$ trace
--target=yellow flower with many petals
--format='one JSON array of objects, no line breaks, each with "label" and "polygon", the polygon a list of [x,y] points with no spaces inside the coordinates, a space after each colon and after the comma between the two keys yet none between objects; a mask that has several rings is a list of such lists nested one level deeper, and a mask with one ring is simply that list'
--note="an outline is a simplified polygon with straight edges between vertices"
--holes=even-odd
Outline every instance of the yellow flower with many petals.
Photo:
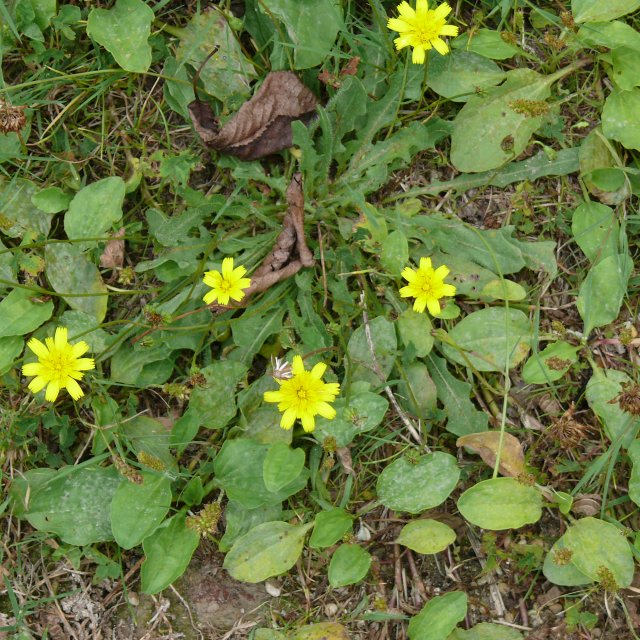
[{"label": "yellow flower with many petals", "polygon": [[421,258],[419,268],[415,270],[407,267],[403,270],[401,276],[410,283],[400,289],[400,296],[405,297],[415,297],[414,311],[421,313],[427,308],[433,316],[438,316],[441,311],[439,300],[446,296],[454,296],[456,292],[455,286],[443,282],[450,271],[446,266],[442,265],[436,269],[432,268],[431,258]]},{"label": "yellow flower with many petals", "polygon": [[457,26],[446,24],[446,18],[453,9],[446,3],[441,4],[431,11],[428,7],[428,0],[417,0],[415,11],[405,0],[398,5],[399,17],[389,19],[387,25],[389,29],[396,31],[401,35],[393,41],[398,50],[408,46],[413,47],[412,62],[418,64],[423,64],[425,60],[425,52],[433,48],[442,55],[446,55],[449,51],[449,47],[441,36],[457,36],[459,31]]},{"label": "yellow flower with many petals", "polygon": [[241,266],[234,268],[234,260],[231,256],[223,259],[221,271],[213,270],[204,273],[203,281],[207,286],[211,287],[211,291],[205,294],[203,299],[206,304],[211,304],[217,301],[220,305],[227,305],[231,299],[235,301],[240,301],[245,295],[244,290],[250,286],[252,280],[243,277],[247,271],[245,267]]},{"label": "yellow flower with many petals", "polygon": [[29,383],[28,387],[34,394],[46,387],[45,400],[52,402],[56,400],[61,389],[66,388],[74,401],[85,395],[77,381],[84,376],[83,371],[95,369],[94,359],[80,357],[89,350],[89,345],[83,341],[71,345],[67,339],[67,328],[57,327],[54,338],[47,337],[44,344],[39,340],[33,337],[27,344],[28,348],[38,357],[38,362],[27,363],[21,368],[24,376],[37,376]]},{"label": "yellow flower with many petals", "polygon": [[300,419],[305,432],[311,432],[315,427],[315,420],[314,416],[318,414],[325,418],[330,420],[335,417],[336,411],[329,403],[334,401],[340,390],[340,385],[336,383],[326,383],[322,381],[322,377],[328,365],[319,362],[309,371],[305,370],[302,358],[296,355],[293,360],[291,369],[292,377],[288,379],[275,378],[280,387],[278,391],[266,391],[263,398],[267,402],[277,402],[279,411],[283,412],[280,424],[283,429],[292,429],[296,419]]}]

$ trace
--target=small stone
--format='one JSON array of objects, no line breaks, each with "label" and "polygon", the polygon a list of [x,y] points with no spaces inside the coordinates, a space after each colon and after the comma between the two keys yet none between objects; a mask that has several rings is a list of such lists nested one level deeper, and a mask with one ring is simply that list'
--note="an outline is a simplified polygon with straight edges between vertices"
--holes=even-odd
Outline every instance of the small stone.
[{"label": "small stone", "polygon": [[139,605],[139,597],[137,593],[133,591],[128,591],[127,594],[127,600],[129,604],[135,607]]},{"label": "small stone", "polygon": [[325,609],[325,615],[330,618],[336,615],[338,608],[337,604],[333,603],[329,603],[325,606],[324,611]]},{"label": "small stone", "polygon": [[281,588],[276,584],[268,580],[265,583],[265,589],[268,594],[273,597],[279,597],[282,592]]}]

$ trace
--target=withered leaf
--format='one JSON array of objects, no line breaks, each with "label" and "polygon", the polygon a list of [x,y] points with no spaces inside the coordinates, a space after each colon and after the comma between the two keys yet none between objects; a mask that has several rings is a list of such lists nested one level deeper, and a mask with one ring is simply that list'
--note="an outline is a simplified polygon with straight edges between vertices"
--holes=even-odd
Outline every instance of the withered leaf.
[{"label": "withered leaf", "polygon": [[122,268],[124,261],[124,242],[125,228],[121,227],[111,240],[108,241],[102,254],[100,257],[100,267],[108,269]]},{"label": "withered leaf", "polygon": [[[466,435],[459,438],[455,445],[467,447],[479,455],[486,464],[492,468],[495,464],[497,453],[500,443],[500,431],[486,431]],[[519,440],[513,435],[505,433],[503,439],[499,470],[502,475],[516,477],[525,472],[524,453]]]},{"label": "withered leaf", "polygon": [[192,102],[188,107],[194,127],[206,146],[227,154],[234,155],[244,160],[255,160],[280,151],[292,145],[291,121],[300,120],[306,123],[313,117],[317,103],[316,97],[292,72],[280,71],[269,73],[263,83],[251,99],[245,103],[233,117],[221,128],[210,106],[199,100]]}]

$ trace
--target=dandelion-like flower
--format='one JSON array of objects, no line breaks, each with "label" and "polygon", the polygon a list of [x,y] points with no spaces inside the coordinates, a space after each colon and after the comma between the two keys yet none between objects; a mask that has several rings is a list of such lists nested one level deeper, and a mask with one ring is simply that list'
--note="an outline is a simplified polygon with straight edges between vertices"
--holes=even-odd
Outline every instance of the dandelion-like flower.
[{"label": "dandelion-like flower", "polygon": [[36,394],[46,386],[45,400],[52,402],[56,400],[61,389],[66,389],[75,401],[85,394],[76,380],[81,380],[84,375],[83,371],[91,370],[95,368],[94,358],[86,358],[80,357],[89,350],[89,345],[83,341],[71,345],[67,339],[67,327],[58,327],[55,332],[54,338],[47,337],[44,344],[39,340],[33,337],[27,344],[28,348],[38,357],[38,362],[27,363],[21,368],[24,376],[36,376],[28,385],[29,390]]},{"label": "dandelion-like flower", "polygon": [[413,47],[412,60],[414,64],[423,64],[425,60],[425,52],[433,48],[442,55],[446,55],[449,51],[449,47],[441,36],[457,36],[459,31],[457,26],[446,24],[446,18],[453,9],[446,3],[441,4],[432,10],[428,8],[428,0],[417,0],[415,11],[405,0],[398,5],[399,17],[389,19],[387,25],[389,29],[396,31],[400,34],[394,41],[397,50],[409,46]]},{"label": "dandelion-like flower", "polygon": [[309,371],[305,370],[302,358],[298,356],[294,356],[291,368],[292,377],[288,379],[275,378],[280,387],[278,391],[268,391],[264,393],[264,401],[278,403],[278,408],[283,414],[281,419],[280,426],[285,429],[292,429],[296,419],[300,419],[304,430],[309,433],[315,429],[315,414],[330,420],[335,417],[336,411],[329,403],[334,401],[340,390],[340,385],[336,383],[326,383],[321,380],[328,366],[323,363],[318,363]]},{"label": "dandelion-like flower", "polygon": [[202,298],[206,304],[211,304],[217,301],[220,305],[227,305],[231,299],[235,301],[240,301],[245,295],[244,290],[250,286],[252,280],[242,277],[248,272],[244,266],[234,267],[234,260],[231,256],[223,259],[221,271],[213,270],[204,273],[203,282],[212,289]]},{"label": "dandelion-like flower", "polygon": [[422,314],[426,307],[433,316],[438,316],[441,311],[439,300],[446,296],[454,296],[456,292],[455,286],[443,282],[450,271],[446,266],[442,265],[436,269],[432,268],[431,258],[421,258],[419,267],[416,271],[406,266],[401,275],[409,284],[400,289],[400,296],[405,297],[415,297],[413,310]]}]

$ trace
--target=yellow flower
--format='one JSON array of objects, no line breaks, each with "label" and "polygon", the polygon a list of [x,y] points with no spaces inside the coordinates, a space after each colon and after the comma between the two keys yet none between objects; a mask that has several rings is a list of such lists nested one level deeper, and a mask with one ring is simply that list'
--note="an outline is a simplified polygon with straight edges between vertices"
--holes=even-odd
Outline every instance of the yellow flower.
[{"label": "yellow flower", "polygon": [[81,358],[83,354],[89,350],[89,346],[86,342],[81,341],[73,345],[67,341],[67,328],[57,327],[54,338],[49,337],[45,339],[46,346],[39,339],[33,338],[26,344],[38,358],[38,362],[27,363],[21,368],[24,376],[37,376],[29,383],[28,387],[34,394],[46,387],[45,400],[52,402],[56,400],[61,389],[66,388],[73,399],[77,400],[84,395],[80,385],[75,381],[83,378],[83,371],[95,369],[94,358]]},{"label": "yellow flower", "polygon": [[315,425],[314,415],[318,414],[325,418],[330,420],[335,417],[336,411],[329,403],[334,401],[340,390],[340,385],[336,383],[325,383],[321,379],[327,367],[325,363],[318,363],[309,371],[305,370],[302,358],[296,355],[293,359],[291,370],[293,376],[288,379],[275,378],[280,387],[279,391],[268,391],[264,393],[264,401],[269,402],[277,402],[279,411],[283,412],[280,425],[284,429],[292,428],[296,419],[300,419],[303,427],[306,432],[314,431]]},{"label": "yellow flower", "polygon": [[431,11],[428,7],[428,0],[417,0],[415,10],[405,1],[401,2],[397,7],[400,17],[389,19],[387,25],[389,29],[396,31],[401,35],[393,41],[398,50],[408,46],[413,47],[412,62],[418,64],[423,64],[425,60],[425,52],[433,48],[442,55],[446,55],[450,51],[448,46],[441,36],[458,36],[458,27],[446,23],[446,18],[453,9],[445,2]]},{"label": "yellow flower", "polygon": [[231,256],[223,259],[221,272],[216,270],[209,271],[205,272],[203,280],[206,285],[212,288],[203,298],[206,304],[211,304],[217,301],[220,305],[227,305],[231,298],[235,301],[240,301],[245,295],[243,290],[248,288],[251,283],[251,279],[242,277],[248,272],[244,266],[239,266],[234,269],[234,260]]},{"label": "yellow flower", "polygon": [[439,299],[446,296],[454,296],[456,292],[455,286],[443,282],[450,271],[444,264],[434,270],[430,258],[420,258],[420,267],[416,270],[407,267],[403,270],[401,276],[410,283],[400,289],[400,296],[405,297],[415,297],[414,311],[421,313],[427,308],[432,315],[438,316],[441,311]]}]

